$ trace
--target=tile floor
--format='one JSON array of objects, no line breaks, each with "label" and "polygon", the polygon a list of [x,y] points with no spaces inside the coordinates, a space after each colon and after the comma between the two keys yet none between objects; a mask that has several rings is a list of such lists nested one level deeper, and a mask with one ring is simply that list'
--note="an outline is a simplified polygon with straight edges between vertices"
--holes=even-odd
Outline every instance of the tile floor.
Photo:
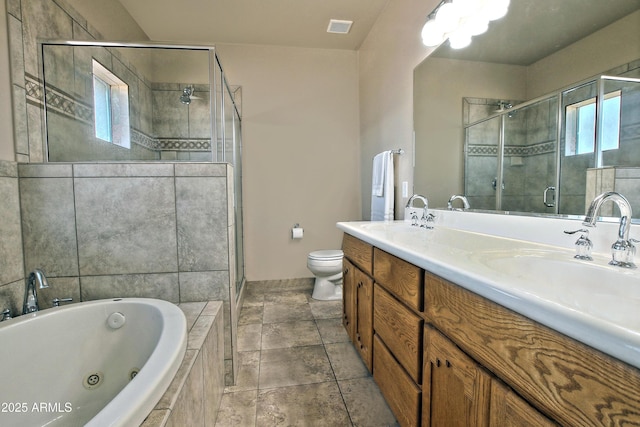
[{"label": "tile floor", "polygon": [[342,311],[341,302],[322,302],[311,299],[312,282],[305,279],[298,281],[249,282],[239,320],[238,344],[241,367],[236,384],[225,389],[216,426],[259,426],[362,426],[366,427],[385,426],[398,426],[396,421],[373,380],[349,339],[341,323]]}]

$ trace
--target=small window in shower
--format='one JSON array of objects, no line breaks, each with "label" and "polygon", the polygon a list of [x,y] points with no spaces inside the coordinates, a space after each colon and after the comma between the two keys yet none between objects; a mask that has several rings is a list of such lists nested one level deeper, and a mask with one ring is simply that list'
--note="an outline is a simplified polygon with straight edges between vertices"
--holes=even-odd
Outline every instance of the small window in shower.
[{"label": "small window in shower", "polygon": [[[580,102],[566,106],[566,142],[565,155],[568,156],[583,154],[593,153],[595,149],[596,133],[596,97]],[[617,149],[619,148],[621,91],[615,91],[606,95],[603,104],[602,137],[602,151]]]},{"label": "small window in shower", "polygon": [[129,108],[128,89],[128,85],[121,80],[114,74],[101,64],[95,60],[93,62],[94,125],[96,138],[106,141],[125,148],[130,148]]}]

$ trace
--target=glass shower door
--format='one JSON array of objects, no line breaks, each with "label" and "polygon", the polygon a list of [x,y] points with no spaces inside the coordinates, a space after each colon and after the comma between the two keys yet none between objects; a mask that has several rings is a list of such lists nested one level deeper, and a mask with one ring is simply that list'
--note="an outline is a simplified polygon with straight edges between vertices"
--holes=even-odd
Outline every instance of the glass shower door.
[{"label": "glass shower door", "polygon": [[557,127],[558,117],[557,108],[558,102],[557,97],[553,96],[502,114],[504,122],[504,143],[502,169],[504,188],[502,192],[501,209],[511,211],[541,213],[556,213],[557,149]]},{"label": "glass shower door", "polygon": [[500,149],[501,119],[499,115],[476,123],[464,129],[466,133],[465,144],[465,194],[472,208],[490,210],[497,209],[498,194],[501,190],[498,186],[498,167],[500,155]]},{"label": "glass shower door", "polygon": [[561,196],[558,213],[565,214],[585,213],[587,200],[586,193],[587,172],[589,168],[594,168],[596,164],[596,106],[597,84],[595,80],[562,92],[561,97],[563,117],[560,145],[560,161],[561,171],[559,183]]}]

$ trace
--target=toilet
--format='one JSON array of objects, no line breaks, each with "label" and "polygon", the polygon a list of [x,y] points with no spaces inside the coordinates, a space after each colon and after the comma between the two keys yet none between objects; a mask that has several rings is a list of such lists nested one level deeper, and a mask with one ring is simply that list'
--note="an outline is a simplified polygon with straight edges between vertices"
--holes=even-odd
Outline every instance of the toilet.
[{"label": "toilet", "polygon": [[307,265],[308,269],[313,273],[316,279],[312,296],[312,299],[329,301],[342,299],[342,270],[343,250],[319,250],[308,253]]}]

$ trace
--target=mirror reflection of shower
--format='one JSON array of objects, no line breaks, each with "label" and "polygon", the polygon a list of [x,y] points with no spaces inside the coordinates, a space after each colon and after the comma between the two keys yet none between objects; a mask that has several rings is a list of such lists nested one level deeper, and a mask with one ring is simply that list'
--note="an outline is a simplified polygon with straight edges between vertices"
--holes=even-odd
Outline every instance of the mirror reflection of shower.
[{"label": "mirror reflection of shower", "polygon": [[193,95],[195,91],[195,89],[193,85],[188,85],[183,89],[183,93],[180,97],[180,102],[184,104],[188,105],[191,103]]}]

